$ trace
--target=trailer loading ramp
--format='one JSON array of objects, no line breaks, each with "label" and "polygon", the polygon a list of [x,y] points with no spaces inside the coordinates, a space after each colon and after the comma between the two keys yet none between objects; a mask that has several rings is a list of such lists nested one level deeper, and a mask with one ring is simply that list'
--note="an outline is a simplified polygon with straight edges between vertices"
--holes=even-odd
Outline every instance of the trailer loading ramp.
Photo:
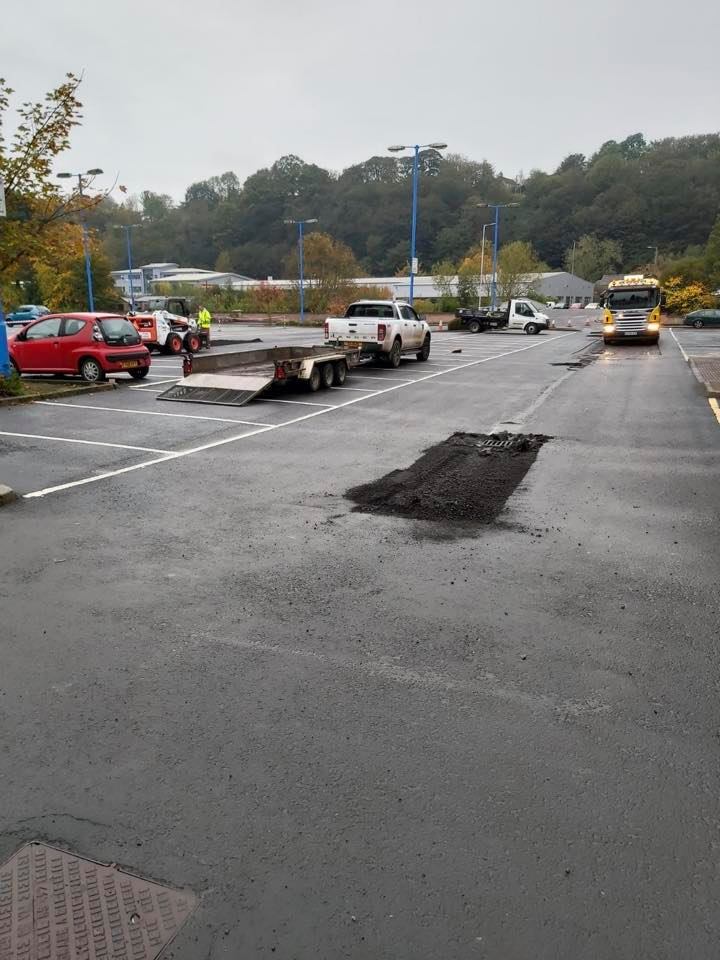
[{"label": "trailer loading ramp", "polygon": [[224,405],[240,407],[245,405],[251,400],[270,386],[274,379],[273,375],[228,375],[193,373],[168,389],[158,396],[158,400],[165,400]]}]

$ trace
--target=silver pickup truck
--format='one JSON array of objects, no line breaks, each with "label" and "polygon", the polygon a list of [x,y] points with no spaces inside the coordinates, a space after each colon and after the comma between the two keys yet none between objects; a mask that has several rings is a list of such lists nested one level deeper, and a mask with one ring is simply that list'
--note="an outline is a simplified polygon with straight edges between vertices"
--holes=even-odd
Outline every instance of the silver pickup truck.
[{"label": "silver pickup truck", "polygon": [[415,355],[419,361],[426,361],[430,355],[431,341],[430,327],[409,304],[401,301],[382,300],[360,300],[349,305],[343,317],[329,317],[325,322],[325,340],[328,345],[340,348],[359,349],[362,357],[373,356],[383,359],[392,367],[399,367],[402,355]]}]

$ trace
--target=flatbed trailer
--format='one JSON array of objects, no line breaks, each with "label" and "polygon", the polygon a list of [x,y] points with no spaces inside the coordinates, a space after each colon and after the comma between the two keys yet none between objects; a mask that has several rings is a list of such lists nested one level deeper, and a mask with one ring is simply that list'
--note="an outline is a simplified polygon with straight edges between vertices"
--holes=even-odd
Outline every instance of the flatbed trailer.
[{"label": "flatbed trailer", "polygon": [[357,365],[361,351],[314,345],[277,347],[239,351],[218,352],[202,355],[189,354],[183,357],[184,378],[157,397],[161,400],[241,406],[273,387],[295,382],[302,384],[311,392],[344,384],[350,367]]}]

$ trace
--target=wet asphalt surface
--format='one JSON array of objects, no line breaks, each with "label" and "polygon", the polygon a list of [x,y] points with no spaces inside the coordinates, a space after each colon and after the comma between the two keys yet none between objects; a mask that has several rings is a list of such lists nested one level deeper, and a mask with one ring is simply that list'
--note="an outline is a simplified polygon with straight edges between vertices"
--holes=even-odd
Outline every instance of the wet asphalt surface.
[{"label": "wet asphalt surface", "polygon": [[[542,338],[478,337],[436,343],[438,377],[381,394],[389,379],[354,394],[358,402],[335,410],[267,403],[237,410],[154,403],[128,388],[81,401],[140,412],[31,408],[1,412],[4,430],[178,451],[254,429],[243,425],[143,416],[158,408],[276,424],[315,412],[310,419],[3,508],[0,601],[2,611],[0,859],[28,839],[41,838],[197,892],[202,904],[164,956],[178,958],[491,958],[501,960],[716,957],[719,934],[717,639],[718,635],[717,470],[720,428],[675,345],[665,333],[661,348],[613,348],[582,370],[556,366],[586,344],[585,334]],[[552,435],[494,526],[451,540],[431,524],[353,512],[344,491],[412,463],[426,447],[457,431],[488,432],[496,428]],[[157,454],[0,435],[0,462],[24,493],[152,460]],[[391,377],[414,379],[431,371],[409,360]]]}]

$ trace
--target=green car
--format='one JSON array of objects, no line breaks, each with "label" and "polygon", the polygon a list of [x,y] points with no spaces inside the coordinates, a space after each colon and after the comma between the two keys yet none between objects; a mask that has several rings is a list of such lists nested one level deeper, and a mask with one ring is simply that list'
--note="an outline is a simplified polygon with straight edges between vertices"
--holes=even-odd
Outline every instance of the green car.
[{"label": "green car", "polygon": [[720,326],[720,309],[698,309],[687,314],[684,320],[684,324],[699,329],[705,326]]}]

